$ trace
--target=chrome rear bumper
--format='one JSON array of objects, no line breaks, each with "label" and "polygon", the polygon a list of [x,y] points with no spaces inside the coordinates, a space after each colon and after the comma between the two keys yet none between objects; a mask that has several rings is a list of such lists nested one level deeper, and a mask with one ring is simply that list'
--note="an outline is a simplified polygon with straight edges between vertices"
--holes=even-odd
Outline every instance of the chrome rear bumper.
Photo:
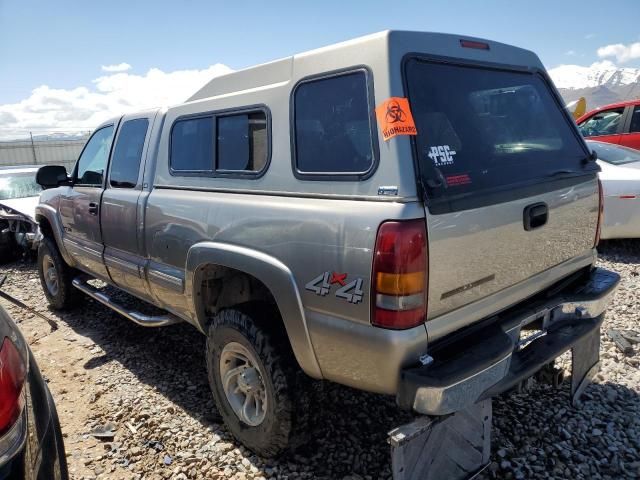
[{"label": "chrome rear bumper", "polygon": [[[400,406],[426,415],[445,415],[464,409],[482,399],[490,398],[515,386],[570,349],[573,353],[572,394],[576,400],[596,370],[599,357],[599,333],[604,313],[615,291],[620,275],[600,268],[592,269],[589,277],[576,283],[549,298],[537,299],[518,309],[487,322],[485,326],[457,336],[430,351],[431,360],[425,365],[407,369],[402,372],[397,398]],[[521,338],[521,332],[535,328],[535,333]]]}]

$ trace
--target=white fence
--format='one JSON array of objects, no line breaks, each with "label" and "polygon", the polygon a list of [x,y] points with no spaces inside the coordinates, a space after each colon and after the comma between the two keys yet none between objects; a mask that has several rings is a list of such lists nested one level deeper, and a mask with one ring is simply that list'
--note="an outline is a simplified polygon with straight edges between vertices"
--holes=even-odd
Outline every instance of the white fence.
[{"label": "white fence", "polygon": [[45,165],[49,164],[64,165],[68,170],[73,166],[79,155],[87,139],[83,139],[65,140],[34,140],[4,141],[0,142],[0,166],[25,165]]}]

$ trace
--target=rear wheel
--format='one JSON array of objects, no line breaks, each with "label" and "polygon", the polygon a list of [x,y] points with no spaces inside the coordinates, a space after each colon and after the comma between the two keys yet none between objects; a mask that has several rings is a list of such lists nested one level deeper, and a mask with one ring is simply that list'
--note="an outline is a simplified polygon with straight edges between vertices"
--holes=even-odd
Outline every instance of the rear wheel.
[{"label": "rear wheel", "polygon": [[53,308],[58,310],[71,308],[75,303],[78,293],[72,285],[72,280],[75,273],[74,269],[68,266],[60,254],[54,241],[48,237],[44,237],[41,242],[38,249],[38,268],[40,280],[43,290],[48,301]]},{"label": "rear wheel", "polygon": [[311,382],[298,366],[285,335],[271,331],[279,319],[268,314],[271,309],[259,308],[223,310],[215,317],[210,325],[207,343],[207,364],[209,381],[218,410],[233,435],[248,448],[261,456],[272,457],[300,445],[308,425],[310,408]]}]

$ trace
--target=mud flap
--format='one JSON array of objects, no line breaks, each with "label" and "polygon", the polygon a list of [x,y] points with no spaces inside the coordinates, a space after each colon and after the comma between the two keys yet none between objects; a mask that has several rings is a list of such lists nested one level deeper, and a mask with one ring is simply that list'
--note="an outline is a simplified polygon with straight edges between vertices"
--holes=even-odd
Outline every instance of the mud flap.
[{"label": "mud flap", "polygon": [[491,399],[487,399],[451,415],[439,417],[419,417],[413,422],[399,427],[389,432],[389,442],[391,446],[393,480],[455,480],[472,479],[488,466],[490,457],[490,439],[492,416]]},{"label": "mud flap", "polygon": [[582,394],[599,370],[599,365],[600,329],[597,329],[574,344],[572,351],[572,367],[571,390],[571,397],[572,405],[577,408],[582,406],[580,399]]}]

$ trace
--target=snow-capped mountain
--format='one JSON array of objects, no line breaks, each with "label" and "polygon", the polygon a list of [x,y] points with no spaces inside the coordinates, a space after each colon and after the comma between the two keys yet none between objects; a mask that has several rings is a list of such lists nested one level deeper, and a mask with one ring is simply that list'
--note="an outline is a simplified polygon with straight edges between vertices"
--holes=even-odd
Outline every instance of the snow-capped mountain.
[{"label": "snow-capped mountain", "polygon": [[549,74],[567,103],[577,100],[581,97],[585,97],[588,110],[608,104],[636,98],[640,98],[640,68],[618,67],[610,61],[601,61],[587,67],[576,65],[562,65],[549,70]]},{"label": "snow-capped mountain", "polygon": [[597,62],[587,67],[576,65],[562,65],[548,71],[557,88],[562,89],[580,89],[597,87],[604,85],[608,87],[617,87],[630,84],[635,83],[640,81],[640,69],[636,68],[618,67],[608,60],[601,62]]}]

